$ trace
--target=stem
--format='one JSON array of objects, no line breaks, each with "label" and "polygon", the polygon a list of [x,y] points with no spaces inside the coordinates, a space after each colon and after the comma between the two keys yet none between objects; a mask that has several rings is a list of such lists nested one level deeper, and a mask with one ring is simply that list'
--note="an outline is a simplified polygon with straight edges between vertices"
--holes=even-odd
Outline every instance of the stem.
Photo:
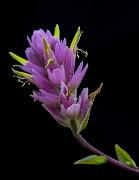
[{"label": "stem", "polygon": [[91,145],[83,138],[81,134],[77,134],[76,131],[72,130],[73,133],[75,137],[83,147],[84,147],[90,151],[96,154],[97,155],[101,156],[105,156],[107,158],[107,162],[113,165],[126,170],[139,175],[139,169],[136,169],[129,166],[119,161],[114,159],[100,151]]}]

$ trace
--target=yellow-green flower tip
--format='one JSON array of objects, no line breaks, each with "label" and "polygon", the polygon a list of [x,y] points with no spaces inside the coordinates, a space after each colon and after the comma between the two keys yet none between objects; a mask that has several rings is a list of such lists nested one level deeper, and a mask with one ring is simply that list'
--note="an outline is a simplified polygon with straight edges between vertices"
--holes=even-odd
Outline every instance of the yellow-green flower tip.
[{"label": "yellow-green flower tip", "polygon": [[20,63],[24,65],[26,65],[26,64],[28,61],[22,58],[11,52],[8,53],[12,56],[12,58],[16,60]]},{"label": "yellow-green flower tip", "polygon": [[78,41],[79,42],[81,35],[81,31],[79,26],[78,29],[74,37],[70,46],[70,49],[73,50],[75,50],[73,49],[77,47],[77,45]]},{"label": "yellow-green flower tip", "polygon": [[17,71],[12,68],[13,73],[15,73],[15,74],[25,78],[28,79],[32,78],[32,75],[24,72],[18,71]]},{"label": "yellow-green flower tip", "polygon": [[60,36],[60,30],[58,24],[56,24],[54,33],[54,37],[58,38],[59,40]]}]

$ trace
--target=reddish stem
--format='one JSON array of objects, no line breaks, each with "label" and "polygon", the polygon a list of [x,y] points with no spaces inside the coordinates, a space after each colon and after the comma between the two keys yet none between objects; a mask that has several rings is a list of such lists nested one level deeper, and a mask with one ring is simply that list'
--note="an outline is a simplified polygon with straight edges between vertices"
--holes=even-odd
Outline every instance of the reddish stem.
[{"label": "reddish stem", "polygon": [[95,154],[101,156],[105,156],[107,158],[107,162],[113,165],[126,170],[139,175],[139,169],[136,169],[129,166],[119,161],[114,159],[100,151],[91,145],[83,138],[81,134],[78,134],[73,131],[72,131],[75,137],[83,147],[84,147]]}]

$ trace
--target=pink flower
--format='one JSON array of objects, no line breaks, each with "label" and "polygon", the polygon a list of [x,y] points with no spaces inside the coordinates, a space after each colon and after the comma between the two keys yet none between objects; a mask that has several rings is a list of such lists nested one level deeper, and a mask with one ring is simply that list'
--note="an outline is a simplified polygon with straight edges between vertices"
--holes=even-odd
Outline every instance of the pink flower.
[{"label": "pink flower", "polygon": [[31,97],[41,102],[46,110],[50,113],[57,122],[64,126],[71,128],[71,121],[75,121],[76,127],[79,133],[84,127],[85,121],[88,121],[90,110],[93,102],[91,98],[88,98],[88,89],[84,88],[79,98],[76,97],[77,89],[81,82],[88,68],[88,63],[83,69],[83,63],[82,61],[75,72],[75,60],[77,48],[77,44],[80,38],[81,34],[80,27],[77,31],[71,44],[70,49],[66,44],[66,39],[62,40],[59,39],[60,34],[58,25],[56,25],[55,30],[54,37],[48,29],[45,33],[42,29],[33,32],[31,39],[27,38],[30,46],[26,51],[27,60],[24,59],[10,52],[10,55],[15,59],[22,64],[20,67],[25,72],[13,71],[17,75],[19,79],[21,77],[26,79],[36,85],[39,91],[40,92],[33,91],[33,95]]}]

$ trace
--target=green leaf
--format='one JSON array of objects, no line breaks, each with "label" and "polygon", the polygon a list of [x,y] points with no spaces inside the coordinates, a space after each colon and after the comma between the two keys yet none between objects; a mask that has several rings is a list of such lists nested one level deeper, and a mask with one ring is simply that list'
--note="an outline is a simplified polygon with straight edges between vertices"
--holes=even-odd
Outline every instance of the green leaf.
[{"label": "green leaf", "polygon": [[11,52],[8,53],[12,56],[12,58],[16,60],[20,63],[24,65],[26,65],[26,64],[28,61],[27,60],[22,58]]},{"label": "green leaf", "polygon": [[88,123],[91,109],[92,105],[91,105],[87,112],[87,113],[82,123],[79,125],[78,124],[80,121],[78,119],[77,123],[78,121],[77,125],[78,129],[77,131],[77,135],[79,133],[84,129],[85,129]]},{"label": "green leaf", "polygon": [[73,49],[77,47],[77,45],[78,41],[79,42],[81,35],[81,31],[79,26],[78,29],[74,37],[70,46],[70,49],[73,50],[75,50]]},{"label": "green leaf", "polygon": [[83,120],[81,122],[80,119],[76,118],[78,119],[75,119],[77,128],[77,135],[79,133],[84,129],[85,129],[88,123],[91,109],[92,106],[95,98],[100,92],[102,88],[103,84],[102,82],[98,89],[94,92],[92,93],[88,96],[89,100],[93,101],[92,102],[89,109],[88,110]]},{"label": "green leaf", "polygon": [[29,79],[32,78],[32,75],[24,72],[18,71],[17,71],[12,68],[13,73],[14,73],[20,76],[28,79],[29,77]]},{"label": "green leaf", "polygon": [[59,40],[60,36],[60,30],[58,24],[56,24],[54,33],[54,37],[58,38]]},{"label": "green leaf", "polygon": [[[88,110],[83,122],[83,124],[81,130],[81,131],[86,128],[86,127],[88,123],[91,109],[91,108],[90,106],[89,110]],[[77,131],[77,133],[78,133],[78,132]]]},{"label": "green leaf", "polygon": [[130,166],[134,168],[138,168],[133,160],[127,152],[118,145],[116,143],[115,148],[115,150],[118,158],[120,162],[121,162]]},{"label": "green leaf", "polygon": [[104,156],[103,156],[92,155],[88,156],[82,159],[77,161],[74,163],[75,165],[78,164],[86,164],[99,165],[107,162],[107,158]]}]

